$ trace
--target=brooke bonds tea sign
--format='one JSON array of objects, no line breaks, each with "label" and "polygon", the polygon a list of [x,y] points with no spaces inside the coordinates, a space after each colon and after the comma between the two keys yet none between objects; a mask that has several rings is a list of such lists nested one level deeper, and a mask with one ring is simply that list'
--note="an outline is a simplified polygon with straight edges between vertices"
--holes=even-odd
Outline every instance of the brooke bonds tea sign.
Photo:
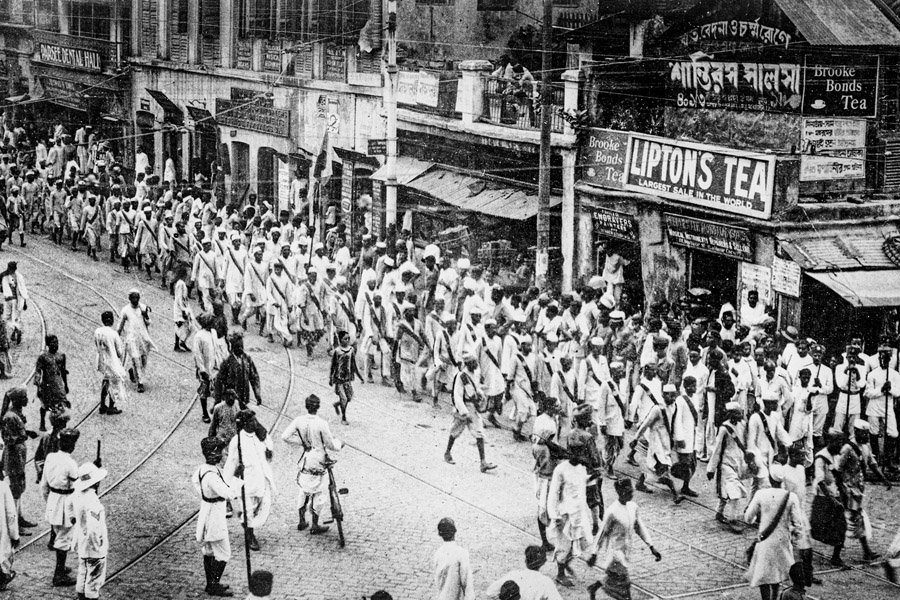
[{"label": "brooke bonds tea sign", "polygon": [[770,218],[772,210],[775,162],[774,156],[649,136],[631,135],[629,144],[624,188],[691,204],[762,219]]}]

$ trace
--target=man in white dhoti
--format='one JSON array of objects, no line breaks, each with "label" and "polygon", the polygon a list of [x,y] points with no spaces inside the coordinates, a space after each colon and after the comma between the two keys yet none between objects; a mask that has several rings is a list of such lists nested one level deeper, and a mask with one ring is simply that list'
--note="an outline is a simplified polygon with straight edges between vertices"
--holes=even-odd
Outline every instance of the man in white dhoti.
[{"label": "man in white dhoti", "polygon": [[308,414],[299,416],[291,422],[282,435],[282,440],[290,444],[302,446],[303,452],[298,464],[299,470],[297,480],[300,490],[298,501],[299,520],[297,528],[300,532],[309,526],[306,517],[307,508],[311,513],[311,535],[318,535],[328,531],[328,527],[320,524],[321,515],[328,507],[328,482],[326,466],[333,460],[328,452],[338,452],[344,444],[332,436],[328,423],[317,415],[320,405],[320,399],[313,394],[305,399],[305,406]]},{"label": "man in white dhoti", "polygon": [[5,272],[0,275],[0,284],[6,305],[6,311],[10,333],[10,340],[21,344],[23,329],[21,319],[21,313],[27,310],[29,295],[23,277],[18,271],[16,261],[10,261]]},{"label": "man in white dhoti", "polygon": [[122,338],[125,348],[125,366],[128,370],[131,380],[137,383],[137,392],[142,394],[145,390],[143,377],[150,352],[157,349],[149,333],[148,326],[150,322],[150,308],[144,304],[140,302],[140,292],[136,289],[132,289],[129,293],[129,304],[122,308],[116,330]]},{"label": "man in white dhoti", "polygon": [[[13,566],[15,552],[19,545],[19,539],[18,511],[8,482],[0,469],[0,591],[6,591],[8,584],[12,581],[16,574],[12,568]],[[0,441],[0,450],[2,450],[2,441]]]},{"label": "man in white dhoti", "polygon": [[123,362],[126,356],[123,342],[117,331],[113,327],[115,319],[113,311],[104,311],[101,316],[102,326],[96,329],[94,335],[94,341],[97,354],[96,367],[102,376],[99,413],[110,415],[120,414],[122,410],[116,407],[117,402],[125,403],[126,395],[124,382],[127,375]]},{"label": "man in white dhoti", "polygon": [[224,276],[225,286],[224,291],[232,312],[233,325],[238,325],[244,286],[245,271],[248,258],[247,250],[241,245],[241,235],[237,232],[231,232],[231,247],[227,249],[225,256],[225,263]]},{"label": "man in white dhoti", "polygon": [[[271,436],[267,435],[263,442],[257,434],[259,427],[253,410],[245,409],[236,414],[236,425],[240,431],[229,442],[228,457],[223,471],[226,477],[234,478],[242,472],[247,513],[246,522],[246,532],[250,549],[256,551],[261,549],[255,534],[256,529],[264,525],[269,515],[276,490],[270,463],[273,445]],[[238,502],[237,516],[242,516],[244,507]]]}]

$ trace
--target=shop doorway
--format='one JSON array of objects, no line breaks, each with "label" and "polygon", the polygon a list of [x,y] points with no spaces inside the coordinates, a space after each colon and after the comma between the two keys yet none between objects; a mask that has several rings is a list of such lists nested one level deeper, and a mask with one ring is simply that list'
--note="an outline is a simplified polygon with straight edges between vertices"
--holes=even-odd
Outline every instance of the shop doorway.
[{"label": "shop doorway", "polygon": [[249,166],[250,152],[248,144],[241,142],[232,142],[232,202],[243,205],[247,198],[250,188],[250,183],[248,179],[249,173]]},{"label": "shop doorway", "polygon": [[617,254],[628,263],[623,266],[624,283],[621,304],[633,312],[643,310],[644,302],[644,294],[640,247],[638,244],[604,236],[598,236],[595,251],[595,266],[594,273],[602,274],[604,271],[607,254]]},{"label": "shop doorway", "polygon": [[166,161],[171,158],[174,164],[177,181],[183,179],[183,136],[177,127],[165,126],[162,136],[163,146],[163,152],[162,163],[155,172],[161,175],[164,175],[165,165]]},{"label": "shop doorway", "polygon": [[275,152],[272,148],[266,147],[262,147],[258,149],[257,160],[257,191],[259,202],[270,202],[274,208],[276,206],[275,197],[275,183],[277,179]]},{"label": "shop doorway", "polygon": [[711,291],[710,302],[717,309],[725,303],[730,303],[735,307],[739,306],[737,295],[738,271],[738,261],[716,254],[695,250],[689,253],[689,288],[705,288]]}]

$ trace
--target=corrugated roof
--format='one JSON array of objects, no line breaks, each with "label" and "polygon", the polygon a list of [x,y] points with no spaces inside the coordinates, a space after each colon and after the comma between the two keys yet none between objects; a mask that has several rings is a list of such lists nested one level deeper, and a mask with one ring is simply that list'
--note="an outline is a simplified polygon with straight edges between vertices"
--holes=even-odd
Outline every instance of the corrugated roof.
[{"label": "corrugated roof", "polygon": [[[405,184],[409,187],[430,195],[439,200],[457,207],[461,209],[509,219],[522,220],[535,216],[538,212],[538,194],[518,188],[512,188],[478,177],[436,167]],[[562,199],[558,196],[551,196],[551,207],[559,204]]]},{"label": "corrugated roof", "polygon": [[882,12],[869,0],[775,0],[776,3],[794,24],[806,40],[812,45],[871,46],[875,45],[900,46],[900,32]]},{"label": "corrugated roof", "polygon": [[884,240],[889,236],[898,234],[897,228],[893,226],[886,226],[882,229],[874,228],[846,228],[840,231],[810,232],[779,234],[779,240],[783,249],[805,270],[812,271],[897,268],[884,253],[883,248]]},{"label": "corrugated roof", "polygon": [[[399,185],[404,185],[417,177],[433,166],[434,163],[423,161],[407,156],[398,156],[396,160],[396,177]],[[371,175],[370,179],[382,181],[386,181],[387,177],[387,164],[385,164]]]}]

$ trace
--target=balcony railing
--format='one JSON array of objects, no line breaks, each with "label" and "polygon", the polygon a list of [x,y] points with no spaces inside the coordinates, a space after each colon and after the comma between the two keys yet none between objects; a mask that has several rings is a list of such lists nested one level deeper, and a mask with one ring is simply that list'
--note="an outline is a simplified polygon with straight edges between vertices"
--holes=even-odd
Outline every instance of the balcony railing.
[{"label": "balcony railing", "polygon": [[[521,85],[503,78],[487,77],[484,83],[484,110],[483,119],[490,122],[522,129],[536,129],[540,127],[540,107],[537,95],[531,92],[530,85]],[[551,91],[551,130],[558,133],[563,131],[564,120],[561,115],[564,107],[565,90],[560,86],[554,86]]]}]

